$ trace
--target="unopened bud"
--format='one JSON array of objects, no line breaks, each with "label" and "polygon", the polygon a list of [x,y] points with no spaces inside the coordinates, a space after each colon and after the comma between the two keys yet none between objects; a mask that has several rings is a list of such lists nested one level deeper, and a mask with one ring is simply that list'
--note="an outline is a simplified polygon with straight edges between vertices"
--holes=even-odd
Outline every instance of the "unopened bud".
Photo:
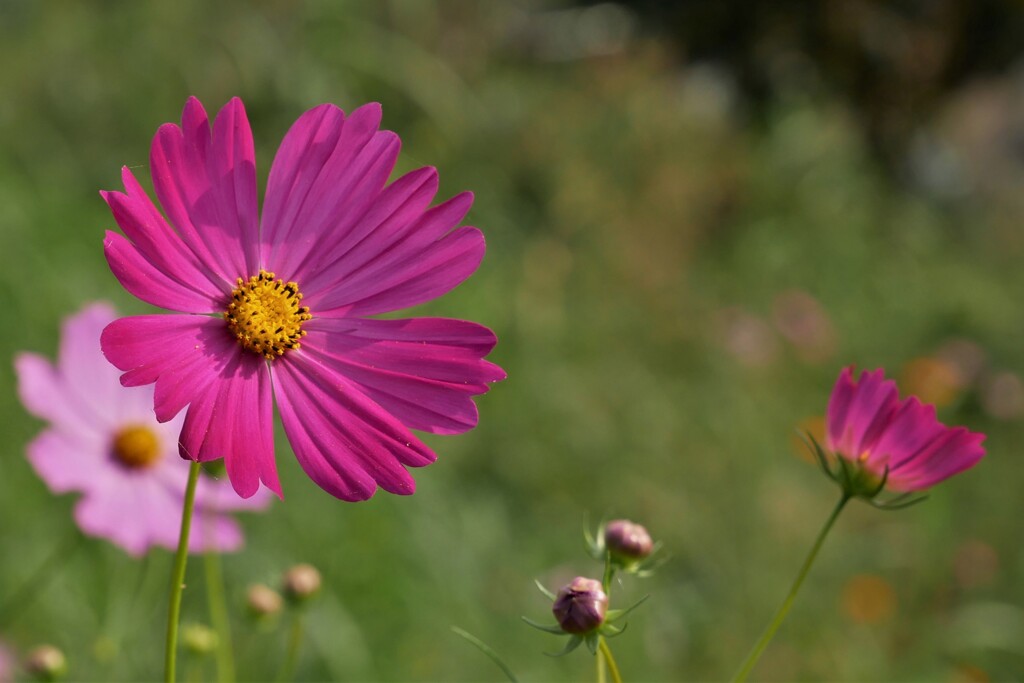
[{"label": "unopened bud", "polygon": [[611,555],[612,559],[624,564],[631,564],[647,558],[652,552],[654,545],[650,535],[643,526],[627,520],[614,520],[605,525],[604,538],[605,547]]},{"label": "unopened bud", "polygon": [[25,662],[25,668],[32,678],[41,681],[56,681],[62,678],[67,672],[67,664],[66,659],[62,651],[51,645],[40,645],[29,653]]},{"label": "unopened bud", "polygon": [[563,631],[572,634],[581,634],[588,633],[598,628],[605,621],[608,605],[608,598],[604,591],[600,581],[583,577],[576,577],[572,582],[560,589],[552,606],[552,612]]},{"label": "unopened bud", "polygon": [[200,624],[189,624],[182,627],[182,641],[187,650],[193,654],[203,656],[210,654],[218,647],[218,636],[210,627]]},{"label": "unopened bud", "polygon": [[281,611],[283,604],[283,600],[280,594],[271,588],[263,584],[254,584],[249,587],[247,595],[247,604],[250,614],[258,618],[266,618],[275,615]]},{"label": "unopened bud", "polygon": [[306,601],[317,593],[321,586],[321,576],[318,570],[310,564],[300,564],[292,567],[285,573],[283,581],[283,593],[289,600],[299,603]]}]

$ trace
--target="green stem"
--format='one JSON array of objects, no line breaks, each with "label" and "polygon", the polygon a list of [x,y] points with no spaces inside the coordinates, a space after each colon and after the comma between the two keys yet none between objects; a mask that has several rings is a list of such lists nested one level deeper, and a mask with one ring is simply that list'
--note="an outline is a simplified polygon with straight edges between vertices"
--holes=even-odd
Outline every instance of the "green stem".
[{"label": "green stem", "polygon": [[302,609],[300,606],[293,616],[290,631],[285,661],[281,669],[277,680],[282,683],[293,680],[297,668],[299,651],[303,635],[302,614]]},{"label": "green stem", "polygon": [[597,683],[606,683],[606,669],[605,660],[602,653],[597,653],[595,657],[596,667],[596,679]]},{"label": "green stem", "polygon": [[208,550],[204,556],[204,565],[209,613],[212,625],[217,634],[216,664],[217,668],[217,680],[221,683],[230,683],[235,680],[235,675],[231,631],[227,605],[225,597],[223,575],[220,556],[215,550]]},{"label": "green stem", "polygon": [[609,647],[608,646],[606,640],[603,636],[599,636],[599,650],[608,668],[613,683],[622,683],[621,675]]},{"label": "green stem", "polygon": [[174,683],[179,620],[184,578],[188,555],[188,550],[191,522],[194,505],[196,488],[201,467],[198,462],[193,461],[190,465],[189,475],[184,500],[179,541],[171,577],[165,658],[165,683]]},{"label": "green stem", "polygon": [[808,573],[828,533],[842,510],[851,497],[844,493],[819,533],[794,582],[788,594],[772,620],[749,654],[741,667],[732,679],[733,683],[741,683],[745,681],[788,613],[802,584]]}]

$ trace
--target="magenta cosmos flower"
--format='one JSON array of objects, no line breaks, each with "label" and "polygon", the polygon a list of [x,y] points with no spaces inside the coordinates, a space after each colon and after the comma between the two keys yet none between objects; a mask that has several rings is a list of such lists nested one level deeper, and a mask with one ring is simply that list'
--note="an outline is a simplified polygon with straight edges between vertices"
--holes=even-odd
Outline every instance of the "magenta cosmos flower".
[{"label": "magenta cosmos flower", "polygon": [[934,406],[922,404],[915,396],[900,401],[894,381],[885,379],[882,370],[861,373],[859,381],[854,381],[852,368],[847,367],[841,372],[829,401],[826,422],[826,444],[829,450],[861,468],[870,477],[879,482],[884,476],[886,486],[893,491],[906,492],[922,490],[975,465],[986,454],[981,445],[985,436],[962,427],[950,428],[937,421]]},{"label": "magenta cosmos flower", "polygon": [[[188,477],[188,465],[177,456],[178,437],[183,419],[174,419],[162,424],[153,419],[153,388],[123,388],[118,381],[118,371],[105,361],[99,346],[100,333],[117,315],[108,304],[93,304],[64,322],[57,367],[37,354],[21,353],[14,359],[21,400],[30,413],[50,422],[50,426],[28,446],[28,458],[39,475],[56,494],[77,490],[84,494],[73,510],[76,522],[86,534],[108,539],[136,557],[153,546],[177,548],[184,484]],[[202,476],[196,494],[197,521],[190,536],[191,551],[231,551],[241,547],[243,538],[238,524],[224,512],[265,507],[273,496],[266,492],[247,501],[239,498],[228,484]]]},{"label": "magenta cosmos flower", "polygon": [[379,319],[368,317],[430,301],[454,288],[476,270],[486,249],[479,229],[458,226],[473,202],[468,192],[430,208],[439,183],[435,168],[416,169],[386,186],[401,144],[394,132],[378,130],[382,111],[373,103],[347,114],[331,104],[320,105],[302,115],[286,135],[271,166],[262,215],[258,209],[253,139],[241,100],[233,99],[218,114],[211,130],[201,103],[193,97],[185,104],[181,125],[165,124],[158,129],[149,155],[154,188],[168,220],[160,214],[127,167],[121,171],[126,191],[102,193],[125,236],[108,231],[104,245],[108,264],[124,287],[141,300],[185,315],[150,315],[121,319],[108,326],[101,339],[105,355],[121,371],[124,386],[155,383],[155,413],[164,422],[187,408],[181,439],[181,456],[201,461],[224,457],[229,478],[238,494],[250,497],[262,482],[281,496],[273,453],[272,403],[276,401],[286,433],[302,468],[321,487],[338,498],[355,501],[371,497],[378,486],[396,494],[412,494],[415,482],[405,468],[427,465],[437,457],[409,429],[442,434],[461,433],[475,426],[479,417],[472,399],[506,374],[484,358],[497,342],[491,330],[475,323],[441,318]]}]

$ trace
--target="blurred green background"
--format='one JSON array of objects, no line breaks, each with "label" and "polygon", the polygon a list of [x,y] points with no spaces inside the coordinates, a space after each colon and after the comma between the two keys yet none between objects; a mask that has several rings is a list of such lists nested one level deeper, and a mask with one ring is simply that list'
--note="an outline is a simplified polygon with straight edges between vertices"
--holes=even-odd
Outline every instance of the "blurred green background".
[{"label": "blurred green background", "polygon": [[[532,584],[535,577],[553,589],[573,576],[601,571],[582,551],[583,522],[622,515],[644,523],[673,557],[654,579],[627,581],[613,596],[619,607],[651,593],[613,649],[628,680],[717,680],[729,677],[775,609],[837,494],[793,442],[796,427],[815,429],[841,366],[884,367],[903,388],[939,405],[941,419],[988,433],[989,456],[975,469],[936,488],[926,504],[895,514],[855,504],[841,517],[794,609],[754,676],[764,680],[1019,680],[1024,669],[1024,552],[1022,548],[1024,373],[1024,68],[1019,4],[829,0],[820,4],[712,2],[597,4],[391,0],[379,2],[103,2],[0,0],[0,300],[6,322],[0,341],[0,422],[7,440],[0,486],[0,602],[14,593],[70,534],[73,496],[53,497],[26,463],[23,446],[42,428],[18,404],[10,358],[20,349],[55,355],[60,320],[90,300],[106,299],[128,314],[148,310],[119,287],[102,256],[102,233],[115,225],[97,191],[119,188],[122,163],[145,177],[149,142],[159,123],[177,120],[187,95],[197,95],[212,114],[234,94],[243,97],[254,131],[261,187],[282,134],[301,112],[324,101],[349,109],[371,100],[384,104],[384,125],[403,137],[399,172],[430,163],[440,169],[442,197],[470,188],[478,197],[467,221],[484,229],[490,247],[483,266],[464,286],[416,312],[462,317],[492,326],[501,340],[492,357],[510,376],[480,400],[481,426],[466,435],[429,439],[439,463],[417,472],[418,493],[352,505],[333,500],[304,476],[279,433],[278,460],[287,499],[264,514],[243,516],[248,547],[224,558],[241,679],[272,679],[285,651],[285,624],[258,628],[244,617],[245,589],[302,560],[322,569],[326,589],[311,610],[299,679],[501,681],[500,671],[448,628],[456,624],[491,644],[524,680],[583,680],[594,675],[588,655],[546,658],[562,641],[524,626],[519,615],[547,621],[549,605]],[[74,680],[132,681],[159,676],[170,553],[156,550],[140,563],[103,541],[91,541],[68,558],[28,608],[7,617],[0,639],[20,654],[44,641],[65,650]],[[206,621],[201,561],[191,563],[183,620]],[[212,677],[212,663],[182,659],[183,674]]]}]

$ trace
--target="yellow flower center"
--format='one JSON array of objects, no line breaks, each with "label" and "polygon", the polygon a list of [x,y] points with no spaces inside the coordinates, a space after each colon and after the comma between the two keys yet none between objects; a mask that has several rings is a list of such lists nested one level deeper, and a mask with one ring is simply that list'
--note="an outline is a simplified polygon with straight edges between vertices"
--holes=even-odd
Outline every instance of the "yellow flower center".
[{"label": "yellow flower center", "polygon": [[152,466],[161,457],[160,444],[153,430],[145,426],[131,425],[122,429],[115,435],[112,445],[113,456],[120,464],[129,469],[142,469]]},{"label": "yellow flower center", "polygon": [[275,279],[275,274],[260,270],[258,275],[251,277],[247,282],[238,277],[236,288],[232,291],[232,299],[224,316],[230,330],[244,348],[261,355],[270,361],[282,355],[287,350],[300,348],[299,339],[307,333],[302,328],[302,323],[311,319],[308,307],[300,306],[302,296],[295,282],[285,282]]}]

